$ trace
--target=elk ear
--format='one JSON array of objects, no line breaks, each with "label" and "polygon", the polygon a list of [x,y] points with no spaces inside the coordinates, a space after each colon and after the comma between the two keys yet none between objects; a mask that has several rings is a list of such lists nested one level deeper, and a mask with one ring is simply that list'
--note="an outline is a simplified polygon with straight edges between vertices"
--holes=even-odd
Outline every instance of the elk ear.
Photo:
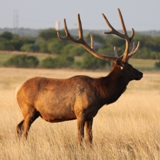
[{"label": "elk ear", "polygon": [[120,68],[122,71],[124,69],[125,63],[124,64],[121,60],[117,59],[116,63]]}]

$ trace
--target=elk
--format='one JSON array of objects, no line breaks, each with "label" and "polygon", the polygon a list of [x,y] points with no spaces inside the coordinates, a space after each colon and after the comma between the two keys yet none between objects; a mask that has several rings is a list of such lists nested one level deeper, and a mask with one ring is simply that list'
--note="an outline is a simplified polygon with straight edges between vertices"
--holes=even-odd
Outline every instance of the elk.
[{"label": "elk", "polygon": [[129,82],[133,80],[140,80],[144,74],[131,66],[128,62],[129,58],[134,55],[137,51],[139,47],[139,41],[136,46],[133,42],[133,44],[130,51],[131,42],[134,36],[134,29],[132,29],[131,36],[128,36],[124,22],[119,8],[118,11],[122,27],[123,33],[117,31],[113,27],[108,20],[104,14],[102,14],[106,22],[110,29],[110,31],[103,33],[108,34],[114,34],[126,41],[125,52],[120,56],[109,56],[98,54],[94,49],[94,43],[91,35],[91,47],[86,43],[83,37],[83,31],[80,17],[79,13],[78,15],[79,39],[76,39],[71,36],[67,28],[66,21],[64,18],[64,29],[67,36],[62,36],[57,32],[58,38],[66,40],[70,40],[75,43],[81,44],[89,53],[98,58],[104,60],[110,60],[114,62],[112,70],[106,77],[94,78],[88,76],[82,75],[73,76],[73,77],[65,79],[61,79],[40,77],[34,77],[25,81],[21,86],[17,88],[16,95],[17,100],[22,112],[24,118],[17,126],[17,134],[21,137],[27,137],[31,124],[40,116],[45,120],[49,122],[60,122],[72,120],[77,120],[78,140],[81,145],[84,137],[84,129],[85,127],[88,143],[92,144],[93,135],[92,134],[92,129],[93,119],[96,115],[102,106],[107,105],[116,101],[126,89]]}]

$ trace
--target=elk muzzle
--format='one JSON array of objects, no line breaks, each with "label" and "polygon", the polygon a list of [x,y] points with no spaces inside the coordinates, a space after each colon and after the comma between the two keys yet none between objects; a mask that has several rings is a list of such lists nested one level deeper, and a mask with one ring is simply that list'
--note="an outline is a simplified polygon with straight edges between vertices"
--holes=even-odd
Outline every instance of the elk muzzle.
[{"label": "elk muzzle", "polygon": [[143,77],[143,73],[137,70],[137,73],[138,71],[136,78],[135,76],[135,80],[139,80]]}]

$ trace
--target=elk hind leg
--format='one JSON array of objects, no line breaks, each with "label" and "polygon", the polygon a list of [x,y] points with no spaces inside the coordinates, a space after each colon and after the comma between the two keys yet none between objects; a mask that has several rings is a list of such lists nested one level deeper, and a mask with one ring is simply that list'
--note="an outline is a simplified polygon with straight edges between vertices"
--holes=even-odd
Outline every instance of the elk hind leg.
[{"label": "elk hind leg", "polygon": [[23,119],[17,126],[16,128],[17,132],[17,134],[20,138],[22,135],[23,129],[23,125],[24,121]]},{"label": "elk hind leg", "polygon": [[27,140],[28,133],[31,125],[39,116],[39,111],[38,113],[35,109],[34,111],[32,110],[31,112],[31,109],[29,113],[25,115],[24,120],[21,121],[17,126],[17,134],[20,136],[22,136],[26,138]]},{"label": "elk hind leg", "polygon": [[37,112],[36,110],[30,114],[27,115],[24,121],[24,129],[23,132],[24,130],[23,135],[27,140],[28,133],[31,125],[39,116],[39,112]]},{"label": "elk hind leg", "polygon": [[83,116],[79,116],[78,118],[77,116],[77,120],[78,132],[78,137],[79,143],[81,146],[82,142],[82,141],[84,137],[84,127],[85,121]]},{"label": "elk hind leg", "polygon": [[87,121],[85,121],[85,125],[86,133],[87,138],[90,145],[92,144],[93,134],[92,135],[92,130],[93,118]]}]

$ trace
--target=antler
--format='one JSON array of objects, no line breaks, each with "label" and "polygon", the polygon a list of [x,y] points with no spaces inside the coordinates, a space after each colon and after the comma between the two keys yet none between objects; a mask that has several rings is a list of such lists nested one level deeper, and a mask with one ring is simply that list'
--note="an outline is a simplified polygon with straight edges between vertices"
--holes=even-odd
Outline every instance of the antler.
[{"label": "antler", "polygon": [[130,53],[129,52],[130,44],[134,36],[134,30],[132,27],[132,32],[130,37],[128,36],[124,22],[120,9],[118,7],[118,12],[120,19],[123,32],[124,33],[121,33],[114,29],[114,28],[110,23],[104,14],[101,15],[104,17],[104,18],[107,24],[111,30],[112,31],[106,32],[103,33],[106,34],[114,34],[120,37],[125,39],[126,41],[126,45],[125,50],[122,56],[118,57],[124,62],[128,61],[129,58],[135,54],[138,49],[140,45],[140,42],[138,42],[137,47],[135,47],[135,43],[134,42],[133,47]]},{"label": "antler", "polygon": [[94,43],[92,35],[90,35],[91,47],[84,41],[83,36],[82,24],[81,23],[80,15],[78,13],[77,17],[78,21],[79,33],[79,39],[74,39],[70,34],[67,27],[66,23],[66,19],[64,19],[64,28],[66,35],[65,37],[60,36],[59,32],[57,32],[57,36],[61,39],[66,40],[71,40],[72,42],[81,44],[83,47],[93,55],[98,58],[105,60],[109,60],[116,61],[117,59],[117,58],[109,56],[101,55],[95,52],[94,49]]},{"label": "antler", "polygon": [[122,27],[123,31],[123,33],[121,33],[114,29],[113,27],[108,20],[104,14],[102,14],[107,24],[111,30],[112,31],[106,32],[103,33],[106,34],[114,34],[120,37],[125,39],[126,41],[126,47],[124,52],[122,56],[118,57],[107,56],[105,55],[101,55],[94,51],[94,43],[92,35],[90,35],[91,47],[84,41],[83,35],[83,31],[81,21],[80,16],[78,13],[77,19],[78,19],[79,37],[78,39],[73,38],[70,34],[67,27],[66,20],[65,18],[64,20],[64,28],[66,35],[65,37],[60,36],[59,32],[57,32],[57,36],[61,39],[66,40],[71,40],[72,42],[80,44],[88,51],[93,55],[98,58],[105,60],[108,60],[117,61],[117,59],[122,59],[123,62],[129,61],[128,60],[131,56],[135,54],[139,47],[140,44],[139,41],[136,48],[134,43],[132,50],[131,50],[130,54],[129,51],[130,44],[134,36],[134,30],[132,27],[132,33],[130,37],[128,35],[126,29],[120,9],[118,9],[118,11]]}]

